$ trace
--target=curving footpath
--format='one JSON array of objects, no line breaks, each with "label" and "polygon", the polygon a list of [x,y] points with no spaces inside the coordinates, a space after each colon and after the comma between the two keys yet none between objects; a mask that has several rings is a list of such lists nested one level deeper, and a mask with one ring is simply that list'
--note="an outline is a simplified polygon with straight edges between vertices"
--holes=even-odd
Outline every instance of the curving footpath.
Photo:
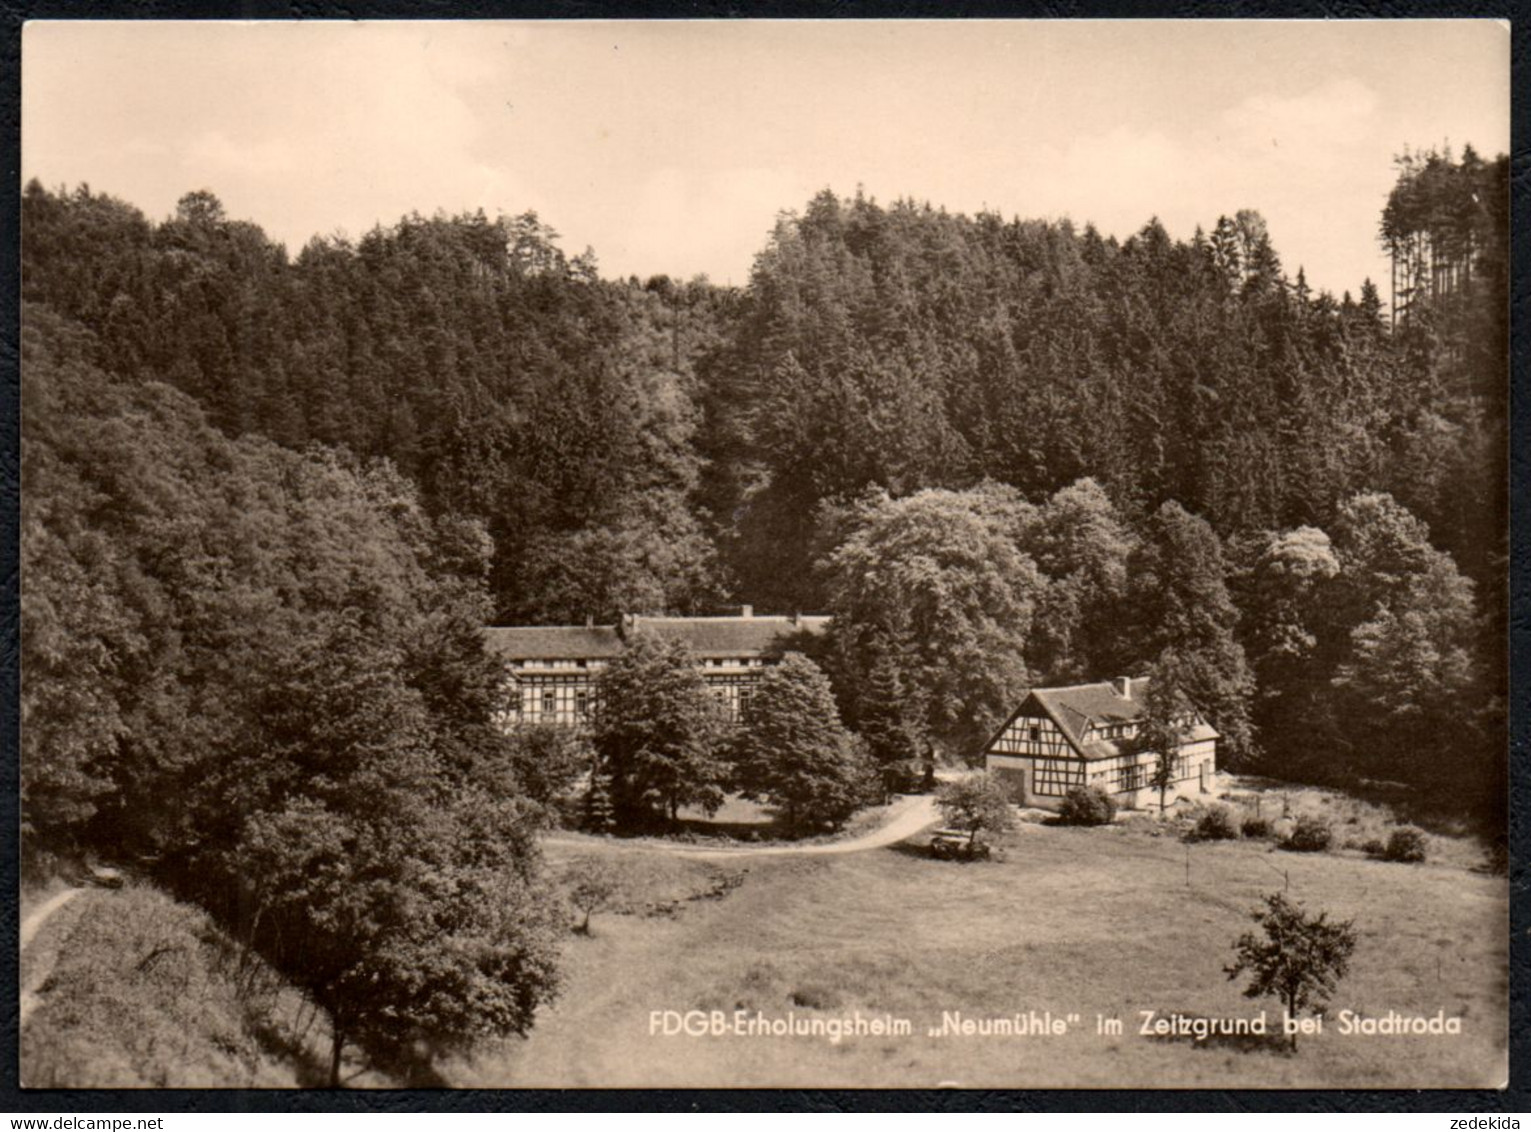
[{"label": "curving footpath", "polygon": [[19,948],[24,949],[51,915],[85,890],[77,887],[63,890],[47,900],[24,918],[20,926],[19,939]]},{"label": "curving footpath", "polygon": [[588,847],[594,844],[626,844],[638,848],[655,850],[678,856],[711,859],[768,856],[821,856],[861,852],[894,844],[918,833],[939,820],[933,797],[929,795],[910,795],[901,797],[889,807],[888,819],[881,826],[847,840],[816,844],[759,845],[741,844],[720,848],[704,848],[656,839],[619,841],[550,837],[542,839],[546,843]]},{"label": "curving footpath", "polygon": [[[57,893],[27,915],[20,924],[18,952],[24,950],[52,915],[83,892],[84,888],[70,888]],[[24,1024],[41,1001],[38,989],[46,979],[49,969],[34,972],[21,991],[19,1001],[18,1029]]]}]

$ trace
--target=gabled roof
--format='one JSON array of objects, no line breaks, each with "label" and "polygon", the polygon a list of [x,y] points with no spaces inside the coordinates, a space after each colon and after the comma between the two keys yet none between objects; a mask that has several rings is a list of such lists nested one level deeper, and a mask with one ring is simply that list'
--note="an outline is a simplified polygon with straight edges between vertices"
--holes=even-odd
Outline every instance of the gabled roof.
[{"label": "gabled roof", "polygon": [[[1122,695],[1110,681],[1053,688],[1032,688],[1024,698],[1021,704],[990,740],[985,749],[991,748],[1016,719],[1027,713],[1028,705],[1034,705],[1055,723],[1070,745],[1082,757],[1088,759],[1108,758],[1121,753],[1121,749],[1115,742],[1089,734],[1090,728],[1135,723],[1145,714],[1148,678],[1135,678],[1130,681],[1130,697]],[[1218,732],[1198,717],[1186,738],[1187,742],[1219,738]]]},{"label": "gabled roof", "polygon": [[598,659],[612,658],[622,654],[623,642],[616,629],[609,626],[557,626],[553,627],[491,627],[484,630],[488,650],[507,660]]},{"label": "gabled roof", "polygon": [[805,616],[651,617],[637,616],[629,621],[630,631],[653,633],[670,640],[682,640],[695,656],[705,658],[744,658],[764,655],[781,646],[785,639],[799,632],[818,634],[824,630],[830,620],[828,616]]}]

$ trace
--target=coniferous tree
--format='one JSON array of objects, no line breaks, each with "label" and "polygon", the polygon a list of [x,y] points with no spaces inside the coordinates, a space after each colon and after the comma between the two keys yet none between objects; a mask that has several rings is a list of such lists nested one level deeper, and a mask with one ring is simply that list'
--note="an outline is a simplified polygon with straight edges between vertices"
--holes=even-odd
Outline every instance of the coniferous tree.
[{"label": "coniferous tree", "polygon": [[874,639],[866,646],[871,659],[856,699],[858,733],[865,742],[884,796],[914,789],[921,774],[921,754],[919,724],[922,714],[916,690],[907,687],[901,674],[906,668],[887,639]]}]

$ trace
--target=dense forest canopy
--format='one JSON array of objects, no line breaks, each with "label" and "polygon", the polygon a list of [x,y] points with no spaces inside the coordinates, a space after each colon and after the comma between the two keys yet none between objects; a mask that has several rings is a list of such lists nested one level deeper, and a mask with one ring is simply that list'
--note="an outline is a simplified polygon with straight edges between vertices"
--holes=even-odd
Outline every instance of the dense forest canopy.
[{"label": "dense forest canopy", "polygon": [[[293,255],[199,190],[160,223],[106,194],[29,185],[23,196],[23,792],[29,846],[40,853],[86,847],[170,863],[225,918],[329,958],[294,965],[352,1037],[371,1025],[357,994],[430,1020],[419,1040],[523,1030],[554,986],[533,833],[546,814],[494,724],[500,675],[478,638],[482,623],[560,624],[633,612],[709,613],[730,602],[836,615],[816,652],[844,720],[892,790],[934,753],[971,758],[1026,684],[1151,672],[1220,728],[1224,763],[1302,779],[1403,781],[1490,818],[1502,807],[1506,534],[1507,160],[1410,156],[1378,224],[1394,262],[1390,311],[1370,280],[1336,298],[1288,272],[1260,215],[1240,210],[1177,242],[1154,220],[1122,242],[1075,226],[821,193],[768,232],[747,287],[600,277],[593,255],[567,256],[538,216],[410,216],[355,240],[319,237]],[[463,941],[433,979],[477,988],[475,1012],[431,1015],[407,967],[434,931]],[[299,901],[254,878],[306,878]],[[455,901],[424,892],[435,874],[454,876]],[[685,749],[718,783],[712,747]]]},{"label": "dense forest canopy", "polygon": [[494,717],[503,697],[502,674],[482,643],[489,542],[477,524],[421,510],[413,487],[385,461],[365,465],[335,448],[294,452],[256,435],[232,438],[210,425],[194,400],[160,382],[125,382],[99,368],[100,343],[43,306],[24,311],[24,552],[23,844],[31,856],[92,852],[145,869],[201,904],[270,958],[332,1018],[335,1047],[378,1036],[440,1050],[485,1035],[524,1033],[553,990],[554,909],[539,879],[534,834],[547,816],[522,788]]}]

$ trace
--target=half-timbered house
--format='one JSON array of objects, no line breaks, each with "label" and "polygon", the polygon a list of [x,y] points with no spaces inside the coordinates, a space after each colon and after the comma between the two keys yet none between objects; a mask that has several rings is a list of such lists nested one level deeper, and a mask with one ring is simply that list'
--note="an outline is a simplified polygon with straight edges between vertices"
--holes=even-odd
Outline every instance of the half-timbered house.
[{"label": "half-timbered house", "polygon": [[665,617],[626,614],[613,626],[495,627],[485,629],[488,647],[506,663],[514,686],[506,722],[520,721],[578,725],[594,715],[600,672],[617,657],[634,634],[646,633],[685,643],[708,687],[725,703],[731,720],[738,720],[764,670],[776,661],[796,633],[820,634],[830,620],[826,615],[756,616],[748,605],[737,616]]},{"label": "half-timbered house", "polygon": [[[1007,786],[1019,804],[1055,810],[1072,787],[1090,785],[1101,787],[1122,808],[1136,808],[1159,801],[1159,790],[1152,783],[1160,755],[1139,742],[1139,729],[1145,710],[1146,679],[1120,678],[1107,682],[1030,690],[1015,712],[995,734],[985,749],[985,768]],[[1185,735],[1176,754],[1172,783],[1166,793],[1167,800],[1211,792],[1216,766],[1217,732],[1198,716],[1184,720]]]}]

